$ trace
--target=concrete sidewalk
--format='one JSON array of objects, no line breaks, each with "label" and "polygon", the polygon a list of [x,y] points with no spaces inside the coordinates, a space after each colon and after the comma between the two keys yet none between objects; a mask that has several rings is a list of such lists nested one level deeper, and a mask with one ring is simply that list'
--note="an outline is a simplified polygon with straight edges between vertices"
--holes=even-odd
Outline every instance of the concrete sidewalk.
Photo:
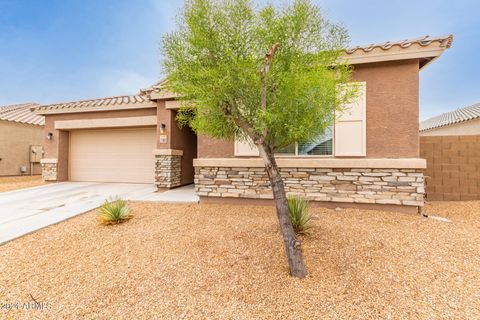
[{"label": "concrete sidewalk", "polygon": [[198,203],[198,197],[194,194],[193,187],[189,186],[167,191],[163,193],[157,193],[154,184],[102,183],[76,182],[64,182],[26,189],[0,193],[0,244],[1,244],[26,234],[86,212],[98,207],[107,199],[118,196],[124,199],[135,201],[157,201],[169,203]]}]

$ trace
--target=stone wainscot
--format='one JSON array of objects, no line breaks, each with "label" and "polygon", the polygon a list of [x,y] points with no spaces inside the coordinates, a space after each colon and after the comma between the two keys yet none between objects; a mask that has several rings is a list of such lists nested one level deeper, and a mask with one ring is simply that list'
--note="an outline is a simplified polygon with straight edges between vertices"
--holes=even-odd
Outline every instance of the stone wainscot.
[{"label": "stone wainscot", "polygon": [[[383,164],[380,160],[374,167],[360,168],[291,167],[292,163],[290,159],[290,165],[286,167],[279,163],[286,190],[289,195],[297,195],[310,200],[346,203],[398,205],[409,206],[424,206],[424,177],[421,168],[374,168]],[[195,189],[197,194],[202,197],[246,198],[253,199],[273,199],[273,195],[265,168],[261,166],[247,167],[243,166],[214,166],[215,161],[211,161],[206,165],[200,165],[206,161],[197,161],[195,169]],[[344,161],[345,165],[350,162]]]},{"label": "stone wainscot", "polygon": [[46,181],[56,181],[58,176],[58,160],[56,159],[48,159],[44,158],[46,159],[41,159],[42,175],[43,180]]},{"label": "stone wainscot", "polygon": [[181,161],[183,153],[181,150],[169,149],[158,149],[154,151],[155,159],[155,183],[158,189],[168,189],[180,186],[181,184]]}]

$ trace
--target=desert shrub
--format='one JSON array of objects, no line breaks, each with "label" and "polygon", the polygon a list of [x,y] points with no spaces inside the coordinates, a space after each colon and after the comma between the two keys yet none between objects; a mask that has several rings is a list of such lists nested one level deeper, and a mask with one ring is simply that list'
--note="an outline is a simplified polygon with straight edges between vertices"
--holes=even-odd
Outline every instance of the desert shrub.
[{"label": "desert shrub", "polygon": [[118,197],[110,200],[106,200],[104,204],[98,209],[97,214],[97,220],[101,223],[107,225],[120,223],[126,221],[132,217],[132,209],[127,206],[127,201]]},{"label": "desert shrub", "polygon": [[297,234],[309,234],[311,227],[311,215],[308,210],[309,203],[308,201],[297,196],[289,196],[288,199],[288,206],[290,218],[294,229]]}]

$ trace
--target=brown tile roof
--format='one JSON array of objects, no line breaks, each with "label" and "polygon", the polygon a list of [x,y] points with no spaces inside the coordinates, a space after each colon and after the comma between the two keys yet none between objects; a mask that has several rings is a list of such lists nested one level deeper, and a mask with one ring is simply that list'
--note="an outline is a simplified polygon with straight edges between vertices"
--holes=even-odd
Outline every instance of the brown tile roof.
[{"label": "brown tile roof", "polygon": [[71,112],[78,110],[78,112],[86,111],[86,109],[90,110],[95,111],[95,109],[102,109],[102,110],[110,108],[114,109],[114,107],[126,107],[131,106],[133,107],[152,103],[148,98],[141,95],[133,95],[127,96],[118,96],[84,100],[75,101],[45,105],[38,106],[34,111],[40,112],[59,111],[67,109]]},{"label": "brown tile roof", "polygon": [[152,93],[155,93],[155,99],[169,99],[178,97],[177,95],[167,90],[166,87],[167,79],[163,79],[158,82],[147,88],[143,89],[140,90],[140,94],[150,98],[152,97]]},{"label": "brown tile roof", "polygon": [[[376,49],[383,51],[387,51],[392,48],[396,47],[406,49],[414,45],[418,45],[421,47],[427,47],[433,44],[437,44],[441,47],[446,48],[450,48],[453,40],[453,35],[431,37],[429,35],[413,39],[408,39],[397,41],[389,41],[381,43],[375,43],[363,46],[356,46],[345,50],[347,56],[349,55],[358,54],[359,52],[367,54]],[[169,99],[178,97],[175,94],[165,89],[166,79],[163,79],[151,86],[140,90],[140,94],[152,99]],[[153,92],[155,96],[151,96]]]},{"label": "brown tile roof", "polygon": [[36,114],[30,110],[40,105],[33,103],[25,103],[23,104],[19,104],[3,106],[0,106],[0,120],[9,121],[27,124],[38,125],[44,125],[44,117]]},{"label": "brown tile roof", "polygon": [[480,118],[480,103],[478,103],[473,105],[442,114],[426,120],[420,123],[420,131],[425,131],[454,124]]},{"label": "brown tile roof", "polygon": [[408,48],[413,45],[417,44],[423,47],[429,46],[434,43],[438,43],[441,47],[450,48],[453,40],[453,36],[452,35],[433,37],[427,35],[425,36],[413,39],[406,39],[398,41],[389,41],[381,43],[373,43],[368,45],[352,47],[346,50],[346,54],[352,54],[360,50],[366,53],[371,51],[377,48],[384,50],[388,50],[396,46],[402,48]]}]

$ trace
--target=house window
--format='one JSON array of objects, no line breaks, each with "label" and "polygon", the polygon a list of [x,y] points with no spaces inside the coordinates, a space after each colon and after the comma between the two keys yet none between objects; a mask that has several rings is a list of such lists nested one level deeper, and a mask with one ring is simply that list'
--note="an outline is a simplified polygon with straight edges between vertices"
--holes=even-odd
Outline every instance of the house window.
[{"label": "house window", "polygon": [[280,155],[295,155],[296,153],[296,144],[292,144],[288,146],[283,148],[277,149],[277,150],[275,153],[275,154]]},{"label": "house window", "polygon": [[319,136],[315,139],[310,142],[297,144],[297,155],[309,155],[326,156],[333,155],[333,140],[332,127],[328,127],[323,134]]},{"label": "house window", "polygon": [[[334,124],[326,129],[324,133],[311,141],[306,143],[296,143],[276,151],[276,155],[281,156],[347,156],[366,156],[366,82],[357,82],[356,84],[359,88],[359,94],[357,98],[346,106],[343,111],[336,114]],[[249,141],[241,141],[237,140],[235,144],[235,156],[258,156],[259,152],[255,145]]]},{"label": "house window", "polygon": [[281,149],[276,151],[276,154],[280,156],[319,156],[329,156],[333,155],[333,127],[331,126],[325,130],[324,134],[319,135],[315,140],[314,138],[311,142],[303,143],[299,143],[293,144]]}]

